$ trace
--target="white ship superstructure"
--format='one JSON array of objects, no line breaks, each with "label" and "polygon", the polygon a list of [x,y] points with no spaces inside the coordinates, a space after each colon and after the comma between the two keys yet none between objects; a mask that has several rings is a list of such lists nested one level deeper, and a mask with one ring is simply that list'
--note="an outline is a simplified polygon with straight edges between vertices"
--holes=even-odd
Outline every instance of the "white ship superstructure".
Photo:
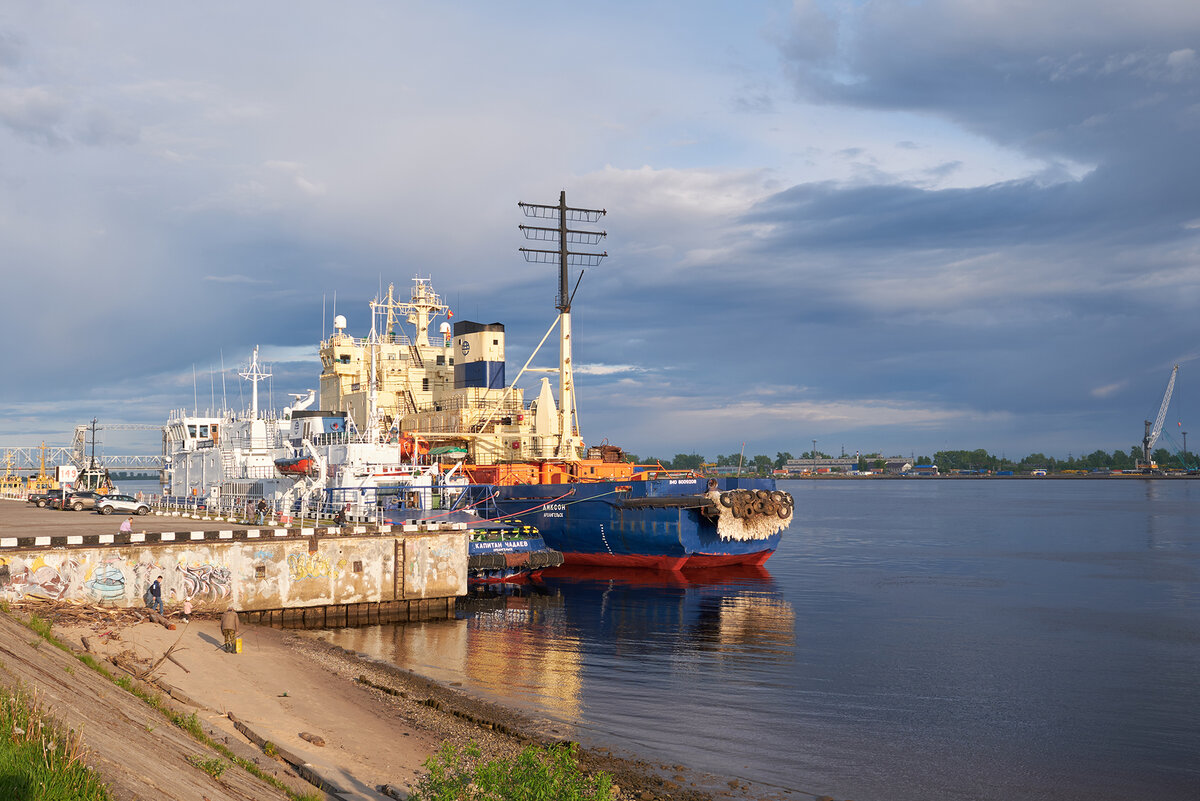
[{"label": "white ship superstructure", "polygon": [[[572,437],[561,437],[562,418],[548,378],[543,377],[537,398],[526,405],[523,390],[505,382],[505,330],[501,323],[449,322],[452,313],[433,290],[429,279],[416,277],[408,302],[397,301],[392,287],[370,303],[370,332],[362,339],[346,334],[347,318],[338,314],[333,321],[334,333],[320,344],[321,373],[318,394],[311,392],[280,413],[258,408],[258,384],[271,376],[258,362],[258,348],[240,375],[252,384],[251,407],[244,413],[173,413],[164,429],[164,495],[201,499],[211,507],[238,508],[265,498],[272,510],[288,514],[341,509],[353,516],[370,516],[380,508],[380,492],[407,494],[414,505],[428,507],[429,493],[466,480],[460,474],[438,475],[456,458],[472,465],[496,465],[525,460],[563,460],[564,442],[574,443],[569,457],[579,458],[582,445],[570,415]],[[531,369],[528,361],[522,372],[559,373],[561,369]]]},{"label": "white ship superstructure", "polygon": [[164,428],[163,441],[164,468],[163,475],[164,496],[202,498],[211,503],[230,497],[275,499],[290,486],[291,482],[281,478],[276,470],[275,461],[288,453],[287,437],[291,429],[291,414],[308,408],[316,400],[314,391],[300,397],[280,415],[271,410],[265,411],[258,409],[258,383],[270,377],[270,373],[260,365],[256,346],[248,365],[240,374],[253,384],[251,407],[242,413],[229,410],[203,414],[181,410],[172,412]]},{"label": "white ship superstructure", "polygon": [[317,393],[310,391],[280,413],[259,409],[257,385],[271,375],[259,362],[256,348],[247,367],[239,374],[253,385],[251,406],[246,412],[192,413],[182,410],[172,413],[164,429],[164,494],[183,504],[204,502],[209,508],[250,515],[260,499],[267,501],[269,513],[331,516],[339,509],[352,518],[370,518],[377,514],[386,496],[402,494],[407,506],[429,508],[439,472],[435,464],[418,465],[415,456],[428,450],[413,438],[382,432],[373,403],[363,410],[363,418],[378,421],[359,430],[350,412],[310,410]]}]

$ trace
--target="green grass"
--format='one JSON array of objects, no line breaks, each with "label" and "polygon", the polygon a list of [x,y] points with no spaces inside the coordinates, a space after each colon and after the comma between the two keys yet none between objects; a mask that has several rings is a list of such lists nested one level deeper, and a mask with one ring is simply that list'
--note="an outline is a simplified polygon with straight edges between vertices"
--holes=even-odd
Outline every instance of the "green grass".
[{"label": "green grass", "polygon": [[611,778],[603,772],[590,777],[579,769],[575,745],[543,748],[528,747],[513,759],[495,759],[483,761],[478,747],[473,744],[462,751],[446,742],[437,755],[424,762],[428,773],[422,776],[410,797],[411,801],[609,801],[612,797]]},{"label": "green grass", "polygon": [[205,759],[197,755],[188,756],[188,761],[204,772],[219,780],[224,771],[229,767],[230,764],[219,758],[211,758]]},{"label": "green grass", "polygon": [[36,698],[19,689],[4,691],[0,696],[0,799],[36,799],[40,801],[111,801],[111,796],[101,780],[84,762],[85,751],[78,733],[63,726],[49,717]]}]

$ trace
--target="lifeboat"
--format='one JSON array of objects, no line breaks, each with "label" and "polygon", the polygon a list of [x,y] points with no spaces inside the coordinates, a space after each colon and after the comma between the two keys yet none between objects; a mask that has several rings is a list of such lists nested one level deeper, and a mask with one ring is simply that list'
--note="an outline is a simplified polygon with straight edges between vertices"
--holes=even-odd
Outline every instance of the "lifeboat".
[{"label": "lifeboat", "polygon": [[417,454],[424,456],[428,455],[430,451],[430,443],[417,438],[411,434],[402,434],[399,439],[399,448],[402,459],[411,459]]},{"label": "lifeboat", "polygon": [[300,456],[302,457],[281,458],[274,461],[275,468],[280,474],[288,476],[301,476],[310,475],[315,468],[314,460],[308,456]]}]

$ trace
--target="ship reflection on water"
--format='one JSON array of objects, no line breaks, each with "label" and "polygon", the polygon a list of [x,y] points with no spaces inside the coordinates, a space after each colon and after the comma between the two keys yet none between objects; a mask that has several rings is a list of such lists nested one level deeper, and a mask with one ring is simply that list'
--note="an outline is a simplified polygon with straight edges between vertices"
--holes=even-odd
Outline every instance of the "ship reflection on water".
[{"label": "ship reflection on water", "polygon": [[461,682],[465,690],[560,722],[599,734],[619,738],[633,718],[662,713],[664,703],[678,703],[681,685],[714,691],[717,682],[751,681],[767,664],[793,658],[794,612],[764,568],[743,566],[681,573],[566,567],[551,569],[530,584],[480,587],[458,602],[457,620],[340,630],[325,634],[331,642],[447,683]]}]

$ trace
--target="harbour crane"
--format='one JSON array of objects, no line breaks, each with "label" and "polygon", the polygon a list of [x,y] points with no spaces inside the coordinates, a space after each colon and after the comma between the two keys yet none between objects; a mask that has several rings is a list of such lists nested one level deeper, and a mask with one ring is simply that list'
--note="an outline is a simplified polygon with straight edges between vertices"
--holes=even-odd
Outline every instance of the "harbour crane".
[{"label": "harbour crane", "polygon": [[1152,428],[1149,420],[1145,420],[1145,434],[1143,440],[1143,461],[1138,468],[1143,472],[1148,472],[1158,467],[1151,459],[1152,449],[1162,432],[1168,407],[1171,399],[1179,366],[1175,364],[1172,370],[1159,411]]}]

